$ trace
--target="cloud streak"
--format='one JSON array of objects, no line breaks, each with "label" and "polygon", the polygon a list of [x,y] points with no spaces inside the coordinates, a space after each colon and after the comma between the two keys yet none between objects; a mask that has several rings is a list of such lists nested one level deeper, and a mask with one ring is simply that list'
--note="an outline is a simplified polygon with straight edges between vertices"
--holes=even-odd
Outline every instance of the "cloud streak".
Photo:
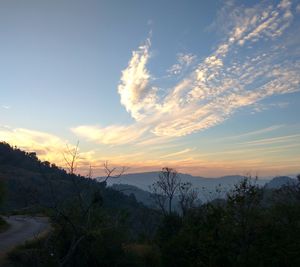
[{"label": "cloud streak", "polygon": [[67,141],[60,138],[52,134],[47,133],[38,131],[21,128],[12,128],[8,126],[2,127],[0,129],[0,141],[4,141],[8,143],[13,146],[18,146],[18,147],[27,151],[36,151],[41,158],[45,160],[58,162],[62,163],[62,159],[61,157],[66,147]]},{"label": "cloud streak", "polygon": [[285,142],[283,143],[290,142],[296,143],[294,142],[300,139],[300,134],[294,134],[292,135],[283,136],[268,138],[262,139],[250,141],[242,143],[244,145],[249,145],[251,146],[256,145],[260,146],[263,145],[267,145],[276,143],[280,143]]},{"label": "cloud streak", "polygon": [[[104,161],[108,160],[112,163],[114,167],[121,166],[126,166],[130,168],[128,172],[153,171],[165,166],[176,167],[178,171],[198,175],[202,172],[202,175],[215,176],[235,173],[239,173],[243,170],[264,170],[259,174],[266,174],[279,171],[284,174],[287,171],[297,171],[299,166],[299,157],[296,156],[291,159],[286,159],[279,153],[286,149],[290,150],[292,149],[297,150],[299,146],[295,140],[299,140],[299,134],[294,135],[284,136],[273,138],[256,140],[250,143],[240,143],[241,147],[235,150],[215,152],[203,154],[199,154],[194,148],[188,148],[180,150],[173,150],[174,152],[162,155],[159,150],[155,152],[142,149],[136,149],[130,152],[125,153],[121,153],[113,148],[108,151],[95,151],[97,150],[80,151],[79,158],[77,162],[78,172],[85,174],[91,164],[95,175],[101,175]],[[8,126],[0,126],[0,141],[5,141],[27,151],[35,151],[42,160],[46,160],[54,162],[60,166],[66,167],[64,159],[62,155],[66,150],[66,144],[70,149],[75,148],[69,142],[55,135],[43,132],[21,128],[12,128]],[[265,145],[276,143],[276,147],[255,147]],[[267,159],[257,155],[258,150],[260,155],[265,154],[269,155]],[[285,141],[292,142],[286,146],[282,144]],[[275,153],[273,159],[269,156]],[[239,155],[247,155],[243,158]]]},{"label": "cloud streak", "polygon": [[143,135],[147,129],[146,127],[141,127],[137,125],[124,126],[114,125],[106,127],[95,126],[91,126],[87,125],[88,126],[79,126],[71,129],[73,133],[90,141],[101,144],[114,145],[120,145],[133,143]]},{"label": "cloud streak", "polygon": [[229,139],[236,139],[252,137],[252,136],[265,134],[268,133],[275,131],[284,127],[286,125],[275,125],[265,128],[249,132],[237,135],[235,135],[223,138],[220,140]]}]

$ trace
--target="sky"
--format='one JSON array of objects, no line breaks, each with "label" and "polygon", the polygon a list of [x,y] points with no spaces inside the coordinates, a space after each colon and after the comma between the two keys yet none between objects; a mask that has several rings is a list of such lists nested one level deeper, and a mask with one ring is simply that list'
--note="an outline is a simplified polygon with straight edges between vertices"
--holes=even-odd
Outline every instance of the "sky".
[{"label": "sky", "polygon": [[191,1],[83,0],[0,0],[0,141],[4,141],[27,151],[35,151],[41,159],[51,161],[62,167],[66,165],[63,155],[67,156],[79,140],[79,157],[77,161],[77,171],[84,175],[91,165],[95,176],[102,174],[103,164],[107,160],[111,167],[127,166],[127,172],[156,171],[166,166],[175,168],[180,172],[209,177],[233,174],[252,174],[260,177],[300,173],[300,1]]}]

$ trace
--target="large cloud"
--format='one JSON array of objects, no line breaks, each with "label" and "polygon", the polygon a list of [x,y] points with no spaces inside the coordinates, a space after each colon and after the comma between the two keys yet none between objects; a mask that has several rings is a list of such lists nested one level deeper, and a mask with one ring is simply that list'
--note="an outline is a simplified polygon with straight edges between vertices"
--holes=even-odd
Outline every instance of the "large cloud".
[{"label": "large cloud", "polygon": [[[91,140],[107,144],[123,144],[146,136],[176,137],[183,136],[209,128],[221,123],[232,115],[240,108],[255,104],[265,98],[278,94],[285,94],[299,91],[300,83],[300,61],[298,52],[293,54],[293,58],[289,57],[289,51],[288,42],[284,42],[284,33],[292,23],[294,10],[290,1],[284,0],[277,5],[264,2],[250,8],[229,6],[225,4],[226,22],[220,12],[219,24],[221,21],[224,32],[224,37],[213,53],[200,62],[193,63],[196,57],[189,54],[180,56],[181,62],[189,65],[194,64],[190,71],[179,82],[175,83],[173,87],[159,91],[160,86],[159,77],[153,77],[147,68],[147,64],[150,58],[150,43],[149,39],[133,53],[126,69],[123,70],[118,90],[121,98],[121,102],[136,122],[132,125],[126,126],[112,126],[104,127],[80,126],[74,129],[74,132]],[[182,67],[178,66],[174,71],[180,71]]]},{"label": "large cloud", "polygon": [[155,104],[156,100],[156,95],[155,93],[156,89],[150,86],[150,80],[151,78],[149,72],[146,68],[146,65],[149,59],[150,55],[149,56],[150,41],[148,38],[144,45],[140,46],[139,50],[132,52],[132,57],[126,69],[122,73],[121,81],[119,86],[118,91],[121,97],[121,103],[125,106],[127,111],[131,113],[132,117],[138,120],[144,118],[147,112],[152,109]]}]

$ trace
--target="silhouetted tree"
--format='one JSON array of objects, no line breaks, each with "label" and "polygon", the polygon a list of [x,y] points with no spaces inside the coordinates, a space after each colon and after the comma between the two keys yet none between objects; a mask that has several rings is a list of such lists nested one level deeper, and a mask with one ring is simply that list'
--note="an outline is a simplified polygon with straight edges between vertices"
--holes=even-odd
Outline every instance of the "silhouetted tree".
[{"label": "silhouetted tree", "polygon": [[1,206],[4,200],[5,194],[5,188],[3,187],[5,187],[3,182],[1,180],[0,182],[0,206]]},{"label": "silhouetted tree", "polygon": [[179,193],[178,197],[179,199],[179,205],[181,209],[182,214],[185,216],[189,209],[190,209],[194,208],[196,204],[197,199],[199,194],[197,189],[193,188],[191,183],[189,182],[185,182],[187,183],[181,183],[178,189]]},{"label": "silhouetted tree", "polygon": [[167,201],[168,210],[168,214],[172,214],[172,202],[175,195],[178,191],[181,184],[181,181],[177,171],[171,168],[166,167],[161,170],[158,176],[158,181],[152,184],[151,188],[152,192],[152,196],[157,205],[160,207],[164,214],[165,212],[166,214],[165,205]]}]

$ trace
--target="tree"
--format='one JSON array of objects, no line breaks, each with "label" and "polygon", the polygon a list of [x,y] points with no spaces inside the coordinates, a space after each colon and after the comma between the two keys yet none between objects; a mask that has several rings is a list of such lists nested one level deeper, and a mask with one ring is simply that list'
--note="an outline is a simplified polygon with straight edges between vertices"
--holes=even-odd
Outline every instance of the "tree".
[{"label": "tree", "polygon": [[3,182],[1,180],[0,183],[0,207],[3,201],[4,201],[5,193],[5,187]]},{"label": "tree", "polygon": [[262,206],[263,192],[256,183],[257,177],[253,180],[251,176],[246,177],[237,184],[234,187],[227,195],[227,214],[230,219],[230,224],[235,226],[229,229],[233,230],[231,234],[233,238],[238,241],[236,246],[238,255],[241,255],[241,263],[244,267],[246,263],[250,261],[250,248],[255,242],[258,237],[258,230],[257,223],[261,221],[262,211]]},{"label": "tree", "polygon": [[[167,167],[163,168],[158,177],[158,181],[152,184],[151,189],[153,193],[152,196],[156,204],[160,207],[164,214],[168,213],[169,214],[173,213],[172,212],[172,202],[176,193],[177,193],[179,188],[181,184],[181,181],[179,176],[176,170],[171,168]],[[166,212],[165,205],[167,201],[168,211],[169,212]]]},{"label": "tree", "polygon": [[119,178],[124,174],[127,169],[125,166],[121,167],[121,169],[119,170],[115,167],[110,167],[108,163],[108,161],[105,161],[103,165],[106,176],[102,181],[106,183],[108,179],[114,179]]},{"label": "tree", "polygon": [[179,201],[179,205],[181,209],[183,215],[186,215],[187,211],[190,209],[195,207],[197,199],[198,199],[198,191],[191,186],[193,185],[189,182],[185,182],[187,183],[181,183],[179,187],[179,197],[178,195]]},{"label": "tree", "polygon": [[75,147],[71,148],[67,145],[66,144],[67,149],[66,153],[63,153],[63,155],[65,162],[66,163],[69,174],[75,174],[75,173],[77,166],[77,160],[79,156],[79,141],[78,141]]}]

